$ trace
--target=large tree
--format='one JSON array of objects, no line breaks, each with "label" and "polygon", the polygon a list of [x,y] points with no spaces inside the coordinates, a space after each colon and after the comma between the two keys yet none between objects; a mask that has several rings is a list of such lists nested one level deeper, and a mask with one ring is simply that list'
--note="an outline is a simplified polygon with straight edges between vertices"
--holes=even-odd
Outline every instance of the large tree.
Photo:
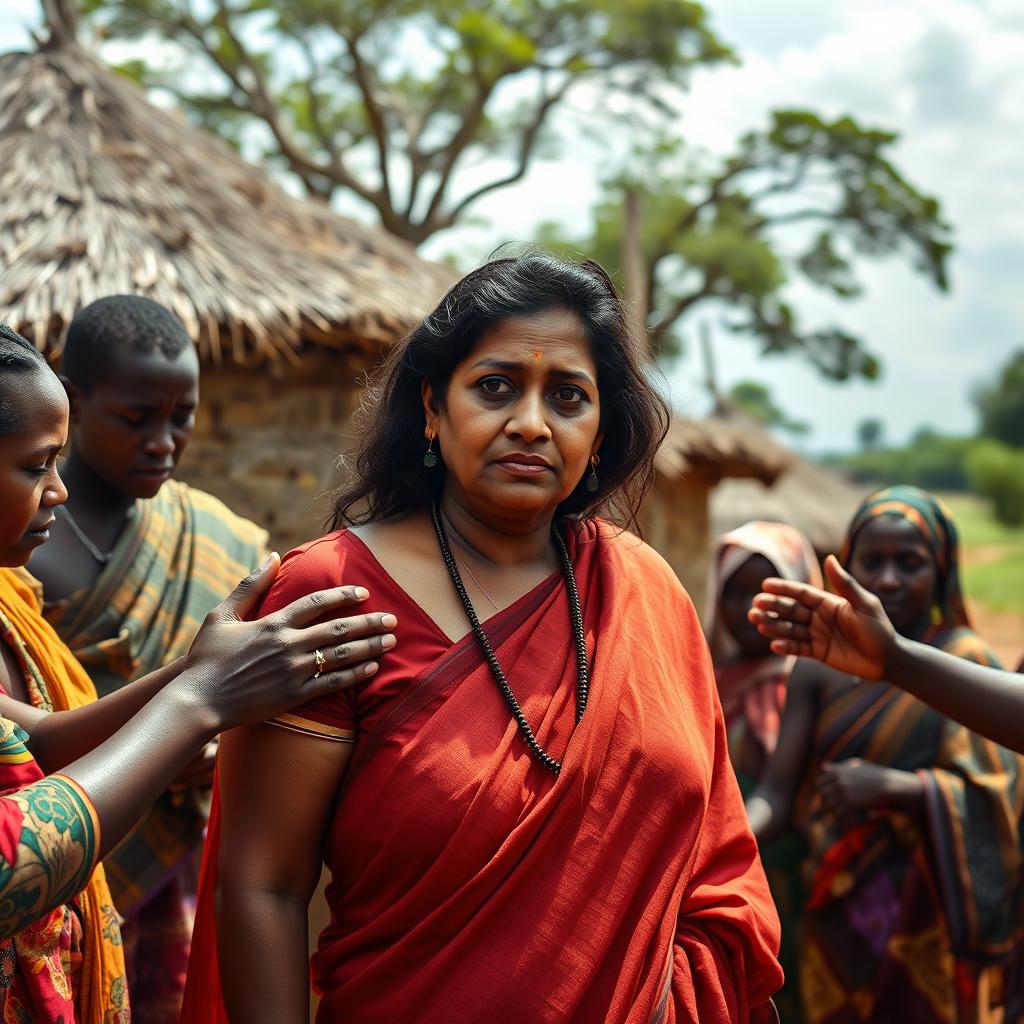
[{"label": "large tree", "polygon": [[697,309],[717,304],[728,328],[756,337],[765,353],[800,351],[831,378],[876,377],[880,364],[859,339],[839,326],[804,329],[787,295],[787,284],[798,278],[845,300],[861,293],[854,265],[865,258],[900,257],[937,287],[946,290],[951,231],[942,218],[939,201],[916,188],[892,162],[895,133],[862,126],[849,116],[830,121],[808,110],[775,111],[767,128],[744,135],[732,156],[714,162],[692,152],[681,142],[672,141],[638,152],[627,169],[605,182],[603,200],[594,211],[593,228],[585,237],[569,238],[559,225],[542,225],[538,240],[557,248],[587,252],[610,267],[623,267],[623,279],[646,320],[656,351],[671,353],[679,348],[681,324]]},{"label": "large tree", "polygon": [[267,140],[267,158],[278,160],[296,174],[310,194],[329,201],[338,191],[350,192],[374,208],[384,228],[417,245],[458,221],[479,199],[522,178],[541,149],[554,115],[584,89],[588,104],[665,115],[667,96],[677,94],[692,68],[733,58],[711,29],[703,4],[689,0],[182,0],[85,0],[85,11],[104,36],[123,39],[153,38],[174,44],[183,60],[160,75],[136,60],[131,69],[147,83],[168,87],[204,125],[237,142],[255,124]]}]

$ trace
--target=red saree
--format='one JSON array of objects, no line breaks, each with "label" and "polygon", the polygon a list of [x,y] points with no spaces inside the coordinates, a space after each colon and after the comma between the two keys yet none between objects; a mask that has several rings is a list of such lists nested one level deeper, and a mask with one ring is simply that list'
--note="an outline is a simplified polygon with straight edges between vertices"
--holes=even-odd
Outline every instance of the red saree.
[{"label": "red saree", "polygon": [[[566,593],[560,575],[550,578],[484,625],[541,745],[564,763],[557,780],[529,757],[471,634],[452,646],[351,533],[334,534],[290,555],[265,606],[266,611],[340,579],[358,581],[372,592],[368,609],[391,609],[399,616],[398,645],[371,682],[302,710],[286,724],[356,740],[325,846],[332,916],[312,965],[321,1021],[513,1022],[739,1022],[776,1019],[769,998],[781,983],[778,922],[729,761],[708,652],[693,608],[670,568],[646,545],[597,523],[579,526],[571,544],[593,665],[590,702],[581,724],[573,730],[575,666]],[[217,831],[214,821],[207,847],[183,1023],[224,1021],[218,984],[214,913]]]}]

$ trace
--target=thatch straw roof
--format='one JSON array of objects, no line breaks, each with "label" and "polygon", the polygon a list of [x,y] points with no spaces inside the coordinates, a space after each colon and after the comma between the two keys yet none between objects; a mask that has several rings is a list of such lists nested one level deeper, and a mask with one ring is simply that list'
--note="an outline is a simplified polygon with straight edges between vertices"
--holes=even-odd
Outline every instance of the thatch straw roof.
[{"label": "thatch straw roof", "polygon": [[754,519],[789,523],[806,535],[820,556],[840,550],[849,521],[858,504],[866,492],[834,472],[799,456],[793,456],[790,466],[770,489],[755,480],[726,480],[713,492],[710,503],[712,528],[716,537]]},{"label": "thatch straw roof", "polygon": [[297,357],[307,344],[372,349],[392,342],[414,323],[454,280],[452,271],[421,259],[404,242],[338,215],[318,203],[293,198],[223,142],[150,103],[140,89],[73,42],[65,39],[31,52],[0,56],[0,315],[53,355],[60,349],[68,322],[79,308],[104,295],[129,292],[148,295],[178,314],[208,360],[258,361]]},{"label": "thatch straw roof", "polygon": [[753,478],[759,487],[770,487],[791,462],[792,455],[774,441],[766,429],[757,424],[713,418],[697,420],[674,416],[667,436],[657,456],[656,465],[658,473],[671,479],[677,479],[695,471],[716,483],[724,478]]}]

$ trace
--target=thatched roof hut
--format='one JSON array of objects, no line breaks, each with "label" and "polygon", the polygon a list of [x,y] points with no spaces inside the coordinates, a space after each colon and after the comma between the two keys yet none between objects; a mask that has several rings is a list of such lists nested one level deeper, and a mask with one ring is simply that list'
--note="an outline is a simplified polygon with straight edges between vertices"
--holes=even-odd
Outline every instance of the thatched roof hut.
[{"label": "thatched roof hut", "polygon": [[0,55],[0,315],[54,358],[59,354],[69,322],[78,310],[100,296],[118,293],[145,294],[176,312],[197,344],[203,366],[201,415],[179,474],[267,526],[279,546],[301,542],[315,531],[320,515],[316,497],[337,482],[335,461],[340,435],[354,406],[362,373],[435,302],[456,277],[450,269],[421,259],[408,244],[335,213],[321,203],[291,197],[262,169],[251,164],[222,141],[188,124],[180,115],[154,107],[136,85],[106,66],[74,40],[74,0],[44,0],[51,36],[34,52]]},{"label": "thatched roof hut", "polygon": [[767,430],[757,424],[710,418],[697,420],[675,415],[657,460],[658,474],[674,479],[698,474],[715,483],[726,478],[747,478],[756,480],[766,487],[771,486],[789,465],[794,456],[776,443]]},{"label": "thatched roof hut", "polygon": [[0,56],[0,315],[52,354],[59,352],[68,323],[76,311],[98,297],[115,293],[143,293],[173,310],[185,324],[207,363],[294,362],[307,347],[378,349],[403,333],[455,277],[448,269],[422,260],[405,242],[336,214],[321,204],[289,197],[267,174],[208,133],[192,128],[180,115],[154,107],[138,87],[79,46],[60,23],[37,51]]},{"label": "thatched roof hut", "polygon": [[[821,558],[840,549],[850,518],[866,491],[836,472],[793,453],[787,453],[787,466],[770,487],[755,479],[733,479],[723,482],[711,498],[711,524],[713,535],[717,536],[752,520],[779,521],[794,526],[806,535]],[[709,418],[707,424],[724,424],[732,427],[751,428],[750,419],[734,412]]]},{"label": "thatched roof hut", "polygon": [[774,441],[766,429],[755,424],[714,419],[694,420],[676,416],[657,458],[658,480],[645,508],[644,527],[646,538],[671,564],[687,588],[699,612],[703,615],[713,536],[709,504],[721,489],[734,483],[750,483],[760,488],[770,487],[788,467],[792,456]]}]

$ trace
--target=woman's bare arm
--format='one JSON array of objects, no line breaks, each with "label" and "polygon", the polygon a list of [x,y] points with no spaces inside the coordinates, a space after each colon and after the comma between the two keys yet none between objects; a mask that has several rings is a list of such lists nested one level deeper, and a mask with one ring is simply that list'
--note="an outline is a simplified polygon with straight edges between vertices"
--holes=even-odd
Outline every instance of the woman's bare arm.
[{"label": "woman's bare arm", "polygon": [[88,753],[118,730],[150,700],[181,672],[186,659],[181,658],[88,705],[70,710],[49,713],[0,693],[0,715],[18,723],[29,735],[29,749],[45,774],[56,772]]},{"label": "woman's bare arm", "polygon": [[309,1015],[308,905],[320,875],[324,837],[329,824],[338,785],[350,757],[352,744],[318,739],[268,724],[231,731],[222,737],[219,767],[221,806],[220,877],[218,906],[219,964],[225,1003],[232,1024],[307,1024]]},{"label": "woman's bare arm", "polygon": [[828,593],[808,585],[775,579],[765,580],[765,592],[757,597],[750,616],[763,634],[771,638],[773,651],[816,659],[833,668],[869,679],[883,679],[900,687],[971,730],[1013,750],[1024,753],[1024,679],[1013,673],[983,666],[897,635],[876,597],[865,590],[830,556],[826,563],[826,574],[836,593]]},{"label": "woman's bare arm", "polygon": [[766,766],[762,780],[746,800],[746,808],[751,829],[760,842],[769,839],[789,822],[795,797],[805,772],[817,712],[820,668],[797,662],[788,680],[786,704],[782,719],[777,746]]}]

